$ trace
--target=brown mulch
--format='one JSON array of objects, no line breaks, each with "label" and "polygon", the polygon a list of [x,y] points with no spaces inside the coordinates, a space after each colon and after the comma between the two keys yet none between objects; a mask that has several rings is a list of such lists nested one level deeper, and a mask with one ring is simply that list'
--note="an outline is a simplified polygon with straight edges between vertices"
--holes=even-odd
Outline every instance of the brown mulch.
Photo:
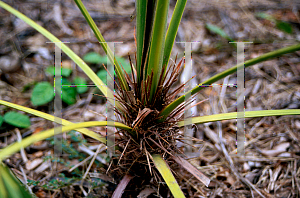
[{"label": "brown mulch", "polygon": [[[211,179],[209,186],[205,186],[194,177],[175,164],[170,165],[186,197],[300,197],[300,115],[295,116],[276,116],[260,118],[246,118],[245,123],[245,155],[236,155],[236,120],[199,124],[194,135],[198,140],[193,142],[196,155],[190,157],[188,161]],[[236,47],[220,36],[212,33],[204,27],[208,23],[220,26],[234,41],[252,41],[254,44],[246,44],[245,60],[256,57],[267,52],[297,43],[300,39],[300,4],[296,1],[219,1],[215,0],[207,1],[190,0],[187,4],[176,41],[199,41],[193,45],[193,71],[196,76],[194,83],[203,82],[214,75],[236,65]],[[53,157],[53,146],[47,141],[38,142],[25,150],[24,154],[17,153],[5,161],[23,183],[27,179],[34,181],[40,181],[38,185],[28,185],[38,197],[85,197],[88,192],[90,197],[110,197],[117,184],[116,178],[105,176],[107,166],[105,148],[101,148],[100,154],[91,168],[83,184],[77,177],[84,175],[91,159],[87,159],[87,163],[78,164],[91,155],[87,152],[96,152],[99,143],[84,136],[79,136],[87,142],[83,145],[67,136],[67,143],[76,149],[82,155],[72,158],[68,155],[59,158],[64,162],[55,163]],[[19,19],[0,8],[0,59],[6,56],[11,60],[17,60],[13,69],[0,69],[0,99],[35,109],[30,100],[30,96],[34,82],[45,81],[53,82],[53,78],[45,74],[46,67],[54,64],[54,45]],[[245,111],[280,109],[300,109],[300,53],[296,52],[245,68]],[[79,10],[73,1],[40,1],[36,0],[26,1],[18,0],[14,1],[4,1],[40,24],[64,42],[81,57],[88,52],[93,51],[104,54],[100,46]],[[130,16],[134,10],[134,1],[116,0],[110,1],[104,0],[98,1],[92,0],[84,3],[107,41],[117,41],[124,42],[115,46],[117,55],[126,57],[128,52],[133,59],[135,50],[134,35],[135,21],[131,21]],[[236,86],[220,86],[220,84],[236,84],[236,73],[201,91],[197,98],[197,102],[207,99],[194,110],[194,116],[201,116],[236,111]],[[92,96],[92,87],[88,93],[78,96],[78,102],[71,106],[64,105],[62,117],[73,122],[97,120],[105,120],[105,103],[96,96]],[[0,149],[18,140],[18,132],[24,137],[54,127],[51,122],[31,116],[31,127],[27,129],[16,129],[10,126],[0,127]],[[289,23],[293,29],[293,33],[289,34],[277,29],[274,23],[254,16],[259,12],[268,13],[278,20]],[[73,69],[72,77],[78,76],[87,77],[66,55],[62,53],[63,67],[69,67]],[[184,51],[184,45],[177,42],[174,46],[172,59],[177,54],[182,58]],[[70,184],[60,189],[46,189],[44,185],[49,187],[54,180]],[[137,191],[148,191],[153,198],[158,189],[148,184]],[[36,109],[53,115],[53,104],[49,104]],[[105,128],[96,127],[92,130],[105,135]],[[0,105],[0,116],[10,109]],[[79,165],[79,173],[69,171],[74,165]],[[175,1],[171,0],[170,12],[174,10]],[[92,182],[99,184],[90,192]],[[72,181],[66,179],[75,177]]]}]

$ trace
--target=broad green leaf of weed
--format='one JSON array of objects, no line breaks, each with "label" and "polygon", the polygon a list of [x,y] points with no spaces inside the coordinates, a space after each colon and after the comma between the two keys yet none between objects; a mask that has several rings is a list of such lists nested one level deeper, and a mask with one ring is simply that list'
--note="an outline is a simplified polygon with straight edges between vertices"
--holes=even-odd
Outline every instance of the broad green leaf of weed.
[{"label": "broad green leaf of weed", "polygon": [[104,83],[107,85],[107,72],[104,70],[99,70],[97,73],[97,75],[103,82]]},{"label": "broad green leaf of weed", "polygon": [[[87,62],[87,63],[96,64],[103,64],[107,65],[107,58],[106,56],[102,56],[99,54],[95,52],[90,52],[85,55],[84,54],[83,60]],[[121,57],[117,56],[116,55],[116,60],[122,65],[124,69],[127,73],[131,73],[131,69],[130,64],[127,60]]]},{"label": "broad green leaf of weed", "polygon": [[48,82],[40,82],[36,84],[31,95],[31,101],[34,106],[38,106],[46,104],[51,101],[53,100],[54,96],[54,89],[52,85]]},{"label": "broad green leaf of weed", "polygon": [[83,56],[83,60],[88,63],[95,64],[105,63],[107,62],[107,58],[105,56],[101,56],[101,55],[95,52],[90,52],[88,53]]},{"label": "broad green leaf of weed", "polygon": [[[62,101],[68,104],[68,105],[72,105],[72,104],[76,103],[76,90],[75,86],[63,86],[62,89]],[[67,79],[63,78],[62,79],[62,85],[71,85],[71,81],[70,83]]]},{"label": "broad green leaf of weed", "polygon": [[3,117],[1,115],[0,117],[0,127],[2,125],[3,121]]},{"label": "broad green leaf of weed", "polygon": [[[64,77],[69,77],[72,72],[72,69],[66,68],[61,68],[61,75]],[[47,66],[46,73],[47,73],[53,76],[55,75],[55,67],[53,66],[49,66],[48,68]]]},{"label": "broad green leaf of weed", "polygon": [[[125,71],[129,74],[131,73],[131,68],[130,63],[123,58],[121,57],[116,57],[117,61],[121,64]],[[104,69],[102,69],[97,72],[97,76],[107,85],[107,71]]]},{"label": "broad green leaf of weed", "polygon": [[128,73],[131,73],[131,67],[129,62],[125,59],[121,57],[116,56],[118,57],[116,57],[117,60],[122,66],[126,72],[126,73],[130,74]]},{"label": "broad green leaf of weed", "polygon": [[276,23],[276,27],[280,30],[289,34],[292,34],[293,32],[292,26],[288,23],[281,21],[277,20]]},{"label": "broad green leaf of weed", "polygon": [[22,93],[27,91],[31,89],[31,87],[33,87],[34,86],[36,82],[34,81],[31,82],[26,84],[25,84],[22,89]]},{"label": "broad green leaf of weed", "polygon": [[206,24],[206,28],[210,31],[221,36],[222,37],[228,40],[232,40],[227,34],[226,32],[219,27],[215,25],[210,24]]},{"label": "broad green leaf of weed", "polygon": [[26,115],[16,112],[12,111],[11,111],[9,112],[7,112],[4,116],[4,121],[9,124],[17,127],[23,128],[27,128],[31,125],[30,118]]},{"label": "broad green leaf of weed", "polygon": [[281,21],[282,20],[277,20],[272,16],[268,14],[264,13],[257,13],[256,16],[270,21],[275,23],[277,28],[280,30],[289,34],[292,34],[293,32],[292,26],[289,23]]},{"label": "broad green leaf of weed", "polygon": [[86,92],[88,90],[87,83],[85,79],[81,77],[76,77],[74,80],[74,84],[76,85],[76,89],[78,94],[82,94]]}]

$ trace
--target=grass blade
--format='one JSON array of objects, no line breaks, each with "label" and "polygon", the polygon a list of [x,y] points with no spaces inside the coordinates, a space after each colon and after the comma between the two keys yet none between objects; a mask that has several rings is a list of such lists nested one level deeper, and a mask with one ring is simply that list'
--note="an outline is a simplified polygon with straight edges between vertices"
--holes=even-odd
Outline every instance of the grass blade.
[{"label": "grass blade", "polygon": [[153,154],[152,157],[152,159],[156,167],[160,173],[171,191],[171,192],[174,197],[175,198],[183,198],[185,197],[171,171],[169,167],[163,159],[159,154]]},{"label": "grass blade", "polygon": [[[55,117],[49,114],[36,110],[26,107],[12,103],[6,101],[0,100],[0,104],[28,113],[54,122],[56,121]],[[99,141],[103,143],[106,143],[106,138],[101,136],[100,134],[94,132],[87,129],[77,129],[77,131],[81,132],[81,133]],[[68,125],[73,124],[72,122],[62,119],[62,125]]]},{"label": "grass blade", "polygon": [[172,16],[167,32],[166,36],[164,52],[163,61],[163,67],[167,67],[170,57],[173,46],[178,30],[179,25],[184,11],[187,0],[177,0]]},{"label": "grass blade", "polygon": [[26,188],[6,166],[0,162],[0,197],[3,198],[7,198],[11,197],[18,198],[30,198],[35,197],[31,195]]},{"label": "grass blade", "polygon": [[155,75],[155,77],[154,77],[152,82],[149,101],[153,101],[152,100],[155,94],[156,89],[158,85],[159,77],[162,69],[163,55],[165,39],[167,19],[168,14],[169,2],[171,0],[158,0],[157,3],[156,7],[154,23],[153,28],[153,33],[152,37],[151,42],[149,57],[149,61],[147,71],[147,75],[150,76],[152,71]]},{"label": "grass blade", "polygon": [[138,84],[140,84],[142,80],[142,71],[143,73],[142,66],[142,59],[144,51],[145,34],[145,30],[147,11],[147,0],[137,0],[136,3],[136,20],[137,28],[136,26],[137,32],[137,63],[136,67],[137,73],[137,80]]},{"label": "grass blade", "polygon": [[[262,55],[256,58],[251,59],[247,61],[246,60],[244,64],[239,64],[216,75],[198,85],[186,94],[191,96],[208,86],[201,86],[204,85],[209,85],[231,74],[235,73],[238,69],[244,67],[242,66],[248,67],[256,64],[257,63],[285,54],[293,52],[300,50],[300,44],[295,44],[297,45],[294,45],[279,49]],[[178,106],[182,103],[183,103],[185,99],[185,95],[183,95],[171,103],[162,111],[160,115],[164,117],[160,120],[162,121],[165,120],[168,115]]]},{"label": "grass blade", "polygon": [[1,150],[0,151],[0,161],[1,161],[9,157],[13,154],[17,152],[22,148],[24,148],[35,143],[39,141],[44,140],[55,135],[72,130],[86,127],[99,126],[108,126],[120,128],[126,130],[130,130],[131,128],[123,124],[111,121],[89,121],[91,122],[86,122],[69,125],[68,126],[58,127],[40,132],[23,139],[21,142],[17,142],[10,145]]},{"label": "grass blade", "polygon": [[[282,110],[270,110],[250,111],[245,111],[245,118],[261,117],[270,116],[274,116],[293,115],[300,115],[300,109],[284,109]],[[192,123],[195,124],[199,124],[209,122],[220,121],[224,120],[237,119],[237,112],[234,112],[230,113],[226,113],[211,115],[207,116],[193,117],[192,119]],[[179,123],[178,121],[178,126],[180,127],[184,126],[184,121],[180,121]]]},{"label": "grass blade", "polygon": [[81,1],[82,0],[74,0],[78,7],[81,11],[87,21],[89,25],[93,31],[96,37],[100,43],[103,49],[107,55],[109,59],[112,64],[115,62],[115,65],[116,73],[120,80],[120,82],[123,88],[128,91],[129,89],[129,88],[126,82],[125,77],[121,68],[117,60],[116,61],[115,57],[113,61],[112,54],[113,53],[106,43],[106,42],[98,28],[83,4]]}]

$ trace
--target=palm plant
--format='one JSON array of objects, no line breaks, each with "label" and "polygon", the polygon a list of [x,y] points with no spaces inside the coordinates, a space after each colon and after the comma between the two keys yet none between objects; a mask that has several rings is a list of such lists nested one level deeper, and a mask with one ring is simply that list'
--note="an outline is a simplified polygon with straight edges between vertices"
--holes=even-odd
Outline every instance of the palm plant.
[{"label": "palm plant", "polygon": [[[178,135],[179,128],[188,123],[183,120],[184,109],[188,108],[197,93],[205,87],[200,85],[211,84],[235,72],[240,68],[247,67],[274,57],[299,50],[299,44],[271,52],[245,62],[216,75],[207,80],[180,97],[175,97],[183,90],[184,85],[179,86],[175,91],[171,92],[171,88],[178,79],[184,63],[184,58],[169,64],[170,55],[185,6],[187,0],[177,0],[171,21],[167,29],[167,20],[169,4],[169,0],[136,0],[136,60],[130,62],[132,72],[131,76],[126,73],[115,58],[96,25],[80,0],[75,1],[102,46],[110,61],[115,65],[116,77],[116,94],[105,85],[97,76],[72,50],[62,43],[61,48],[89,77],[107,98],[109,102],[115,104],[115,111],[118,116],[118,120],[95,122],[87,122],[75,124],[63,119],[60,121],[63,126],[60,131],[62,133],[74,129],[103,143],[107,143],[106,139],[98,134],[85,128],[93,126],[108,126],[118,128],[118,138],[113,146],[121,156],[113,156],[110,168],[111,174],[122,179],[113,196],[118,198],[124,190],[124,183],[128,183],[134,176],[144,176],[149,179],[153,176],[156,180],[156,185],[161,179],[165,181],[174,197],[185,197],[176,181],[167,163],[175,162],[182,166],[207,186],[210,180],[198,170],[180,156],[181,152],[176,146],[175,140]],[[21,149],[43,139],[53,136],[56,129],[50,129],[26,138],[21,142],[12,144],[0,151],[0,160],[2,161]],[[23,20],[53,42],[60,42],[55,36],[25,16],[0,0],[0,6]],[[274,110],[245,112],[245,117],[255,117],[281,115],[292,115],[299,114],[299,109],[294,110]],[[237,112],[198,117],[192,118],[191,123],[195,124],[237,118]],[[58,120],[54,116],[21,106],[0,100],[0,104],[8,106],[55,122]],[[3,193],[7,188],[3,187]]]}]

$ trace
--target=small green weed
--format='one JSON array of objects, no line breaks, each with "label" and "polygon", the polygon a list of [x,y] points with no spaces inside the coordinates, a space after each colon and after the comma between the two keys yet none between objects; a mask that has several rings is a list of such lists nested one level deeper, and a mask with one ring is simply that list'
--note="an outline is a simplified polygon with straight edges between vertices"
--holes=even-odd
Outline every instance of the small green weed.
[{"label": "small green weed", "polygon": [[3,117],[0,114],[0,128],[4,122],[10,125],[17,127],[24,128],[28,128],[31,124],[29,116],[26,115],[18,112],[13,111],[9,111],[5,113]]}]

